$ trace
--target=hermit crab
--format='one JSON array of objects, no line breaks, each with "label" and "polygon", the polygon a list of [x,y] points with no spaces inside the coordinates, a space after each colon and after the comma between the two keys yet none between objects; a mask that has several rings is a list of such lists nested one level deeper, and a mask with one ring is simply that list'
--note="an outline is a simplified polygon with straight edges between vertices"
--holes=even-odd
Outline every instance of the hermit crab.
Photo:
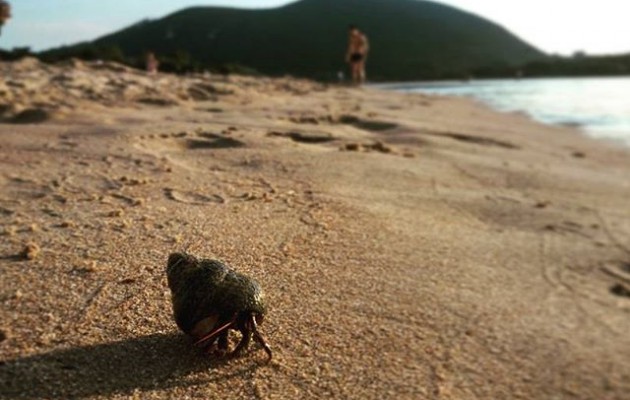
[{"label": "hermit crab", "polygon": [[190,254],[181,252],[169,254],[166,271],[168,284],[171,291],[174,317],[179,328],[195,340],[195,344],[209,350],[218,339],[218,352],[225,355],[228,350],[228,333],[230,329],[241,331],[242,338],[234,350],[229,355],[238,356],[247,348],[253,335],[254,340],[264,348],[270,362],[272,355],[271,349],[258,330],[258,325],[262,323],[266,310],[261,287],[256,281],[235,271],[220,261],[208,259],[199,259]]}]

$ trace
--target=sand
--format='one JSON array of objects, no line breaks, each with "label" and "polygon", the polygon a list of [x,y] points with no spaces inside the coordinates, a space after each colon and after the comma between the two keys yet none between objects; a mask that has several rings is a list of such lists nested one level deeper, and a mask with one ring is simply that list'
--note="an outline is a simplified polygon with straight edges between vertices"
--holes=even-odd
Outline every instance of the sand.
[{"label": "sand", "polygon": [[[27,60],[0,66],[0,397],[4,399],[67,398],[162,398],[552,399],[624,399],[630,392],[630,164],[629,150],[585,137],[573,129],[541,125],[520,114],[499,114],[469,100],[329,86],[288,78],[147,75],[117,65],[74,62],[53,66]],[[261,329],[274,351],[274,361],[265,365],[266,354],[255,344],[242,358],[225,360],[202,353],[175,327],[165,275],[166,257],[175,250],[220,259],[262,283],[270,310]]]}]

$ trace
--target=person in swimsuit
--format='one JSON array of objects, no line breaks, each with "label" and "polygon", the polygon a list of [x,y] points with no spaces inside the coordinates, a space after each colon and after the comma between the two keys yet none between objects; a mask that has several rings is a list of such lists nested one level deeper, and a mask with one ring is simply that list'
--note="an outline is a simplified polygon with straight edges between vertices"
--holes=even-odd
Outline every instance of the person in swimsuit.
[{"label": "person in swimsuit", "polygon": [[353,82],[358,85],[362,84],[365,80],[366,76],[365,69],[365,65],[369,49],[369,43],[367,38],[355,25],[349,25],[349,36],[348,49],[346,55],[346,62],[348,62],[350,66]]},{"label": "person in swimsuit", "polygon": [[157,74],[159,66],[159,62],[154,53],[152,52],[147,52],[146,54],[145,63],[146,69],[148,73],[153,75]]},{"label": "person in swimsuit", "polygon": [[5,1],[0,1],[0,31],[5,22],[9,20],[11,17],[11,7],[9,3]]}]

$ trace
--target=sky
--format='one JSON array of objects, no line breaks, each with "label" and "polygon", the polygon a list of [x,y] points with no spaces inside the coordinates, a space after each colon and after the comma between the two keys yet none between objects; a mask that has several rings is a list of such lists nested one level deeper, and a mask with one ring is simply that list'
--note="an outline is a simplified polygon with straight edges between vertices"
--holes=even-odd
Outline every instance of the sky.
[{"label": "sky", "polygon": [[[591,54],[630,53],[630,0],[529,0],[525,1],[507,0],[441,0],[440,2],[477,14],[498,23],[529,43],[548,53],[569,55],[579,50]],[[248,8],[276,7],[292,2],[283,0],[93,0],[9,0],[13,10],[13,18],[5,24],[0,35],[0,48],[27,47],[37,50],[93,39],[132,24],[146,18],[158,18],[186,7],[201,5],[215,5]]]}]

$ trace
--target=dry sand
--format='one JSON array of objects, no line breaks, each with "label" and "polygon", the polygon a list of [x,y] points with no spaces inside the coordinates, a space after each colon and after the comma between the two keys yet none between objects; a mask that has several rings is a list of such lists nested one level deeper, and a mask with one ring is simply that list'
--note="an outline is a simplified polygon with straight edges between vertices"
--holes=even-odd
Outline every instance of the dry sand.
[{"label": "dry sand", "polygon": [[[0,282],[0,398],[208,398],[601,399],[627,399],[630,394],[630,164],[629,151],[587,138],[570,129],[540,125],[520,115],[500,114],[466,100],[325,86],[293,79],[150,76],[112,64],[42,65],[32,59],[0,66]],[[274,350],[274,361],[265,366],[265,354],[256,344],[239,360],[218,360],[197,350],[175,327],[164,271],[168,253],[183,250],[223,260],[261,282],[271,309],[261,329]]]}]

